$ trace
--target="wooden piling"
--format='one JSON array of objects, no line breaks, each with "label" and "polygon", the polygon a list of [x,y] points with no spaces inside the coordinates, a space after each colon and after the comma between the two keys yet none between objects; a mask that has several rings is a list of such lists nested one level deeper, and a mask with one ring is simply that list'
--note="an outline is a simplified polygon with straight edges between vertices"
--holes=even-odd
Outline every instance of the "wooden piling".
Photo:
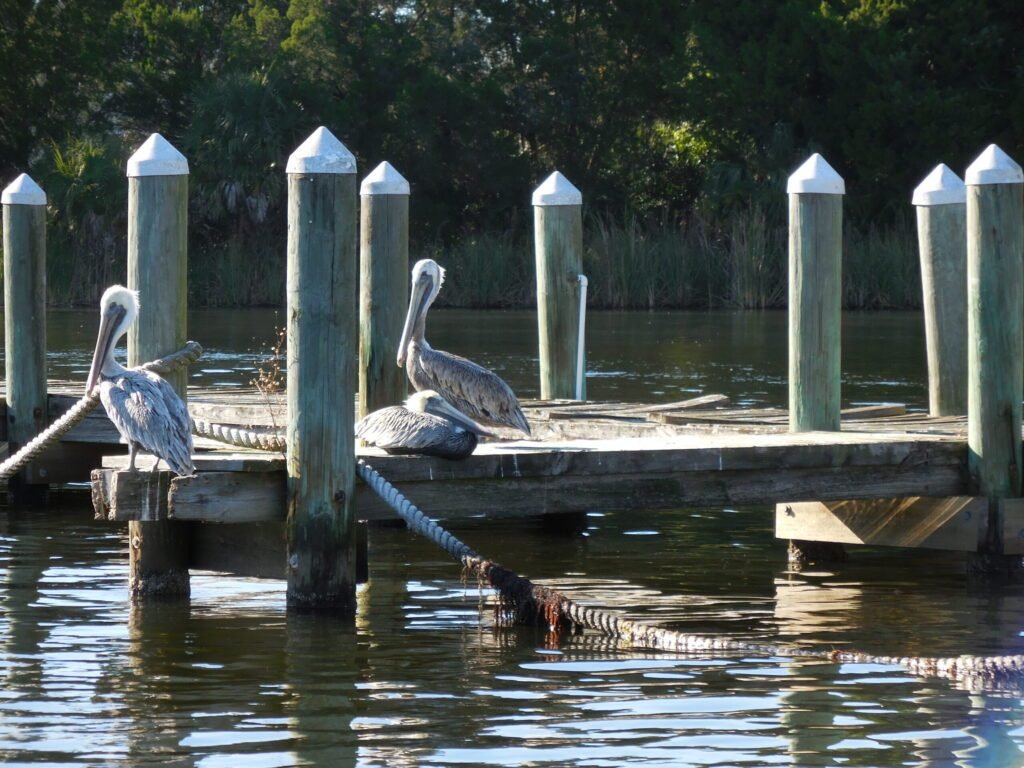
[{"label": "wooden piling", "polygon": [[287,463],[288,481],[287,558],[287,603],[290,608],[326,609],[354,615],[356,569],[354,487],[355,472],[354,435],[357,341],[356,163],[352,154],[325,127],[318,128],[288,159],[287,328]]},{"label": "wooden piling", "polygon": [[916,209],[928,367],[929,412],[932,417],[962,415],[967,412],[967,355],[966,190],[963,182],[946,164],[940,164],[918,186],[913,193],[912,202]]},{"label": "wooden piling", "polygon": [[407,379],[404,371],[395,364],[397,349],[403,326],[402,308],[408,304],[409,267],[408,258],[409,184],[388,162],[383,162],[364,179],[361,186],[359,365],[359,418],[375,410],[404,401],[407,393]]},{"label": "wooden piling", "polygon": [[[139,292],[140,315],[128,331],[128,366],[135,366],[177,351],[187,341],[187,244],[188,166],[186,158],[160,135],[153,133],[128,160],[128,287]],[[190,591],[188,564],[188,526],[180,523],[154,521],[129,523],[129,586],[132,596],[188,597]],[[186,398],[187,371],[183,369],[165,377],[182,399]],[[146,480],[159,484],[159,476],[154,474]]]},{"label": "wooden piling", "polygon": [[[555,171],[534,191],[532,199],[534,212],[541,399],[576,399],[576,373],[578,356],[579,304],[581,287],[579,277],[582,272],[582,194],[560,172]],[[581,399],[587,399],[584,385]]]},{"label": "wooden piling", "polygon": [[1001,507],[995,500],[1021,496],[1021,400],[1024,389],[1024,214],[1024,172],[997,145],[990,145],[966,171],[968,378],[968,468],[974,492],[991,500],[987,544],[988,552],[997,555],[1003,551]]},{"label": "wooden piling", "polygon": [[[27,174],[22,174],[2,191],[3,225],[5,336],[5,365],[7,412],[7,439],[11,455],[47,427],[46,321],[46,194]],[[45,494],[47,480],[45,469],[30,465],[9,482],[7,491],[10,501],[17,503],[35,501]]]},{"label": "wooden piling", "polygon": [[788,179],[789,209],[789,425],[792,432],[840,429],[840,414],[842,197],[845,193],[844,181],[819,154],[815,153]]}]

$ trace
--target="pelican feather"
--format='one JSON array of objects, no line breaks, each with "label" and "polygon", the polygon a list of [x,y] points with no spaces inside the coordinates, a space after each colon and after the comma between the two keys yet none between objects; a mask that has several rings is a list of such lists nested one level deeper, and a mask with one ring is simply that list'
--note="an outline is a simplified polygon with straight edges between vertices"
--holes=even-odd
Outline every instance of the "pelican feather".
[{"label": "pelican feather", "polygon": [[475,421],[488,426],[509,427],[530,434],[529,424],[511,387],[493,371],[465,358],[448,352],[432,349],[425,338],[426,313],[437,295],[443,282],[444,270],[430,258],[416,263],[413,269],[409,306],[397,356],[397,365],[406,367],[409,380],[417,390],[433,390],[458,410]]},{"label": "pelican feather", "polygon": [[386,407],[367,415],[356,424],[355,437],[393,454],[420,454],[460,460],[472,454],[478,443],[478,436],[491,434],[457,411],[436,392],[428,390],[419,392],[409,398],[404,405]]},{"label": "pelican feather", "polygon": [[130,458],[129,470],[135,471],[135,455],[140,448],[164,460],[177,475],[193,474],[191,421],[186,405],[170,384],[155,373],[137,368],[125,368],[113,358],[115,345],[137,316],[139,309],[137,293],[116,284],[106,290],[101,300],[101,318],[96,347],[86,387],[88,393],[98,386],[100,399],[109,418],[129,446]]}]

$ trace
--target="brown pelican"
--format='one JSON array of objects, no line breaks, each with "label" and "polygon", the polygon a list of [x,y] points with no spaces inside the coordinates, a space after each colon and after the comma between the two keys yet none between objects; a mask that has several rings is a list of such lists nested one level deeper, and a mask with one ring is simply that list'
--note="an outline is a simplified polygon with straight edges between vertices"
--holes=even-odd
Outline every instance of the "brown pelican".
[{"label": "brown pelican", "polygon": [[179,475],[193,474],[191,422],[186,406],[170,384],[154,373],[139,369],[127,369],[114,359],[114,347],[138,315],[139,305],[136,292],[115,284],[106,290],[101,300],[101,321],[95,350],[85,390],[91,393],[98,382],[100,398],[108,416],[128,445],[130,453],[130,471],[136,471],[135,462],[137,451],[141,448],[155,455],[158,461],[164,459],[172,471]]},{"label": "brown pelican", "polygon": [[404,406],[390,406],[370,413],[356,424],[355,435],[369,444],[382,448],[389,454],[420,454],[452,459],[462,459],[470,456],[478,444],[478,437],[491,434],[446,402],[436,391],[424,390],[414,394],[407,399]]},{"label": "brown pelican", "polygon": [[439,292],[444,276],[444,270],[432,259],[424,259],[416,263],[413,269],[409,307],[397,354],[397,363],[400,368],[408,362],[407,369],[408,378],[417,390],[434,390],[450,404],[475,421],[489,426],[510,427],[530,435],[530,427],[512,390],[507,383],[491,371],[469,360],[447,352],[432,349],[424,337],[427,311]]}]

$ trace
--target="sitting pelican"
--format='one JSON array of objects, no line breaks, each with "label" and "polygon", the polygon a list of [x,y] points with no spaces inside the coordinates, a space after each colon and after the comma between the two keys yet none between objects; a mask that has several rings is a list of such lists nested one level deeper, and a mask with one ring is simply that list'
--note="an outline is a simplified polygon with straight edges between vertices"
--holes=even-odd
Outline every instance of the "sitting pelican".
[{"label": "sitting pelican", "polygon": [[409,307],[397,354],[397,365],[402,368],[408,360],[407,371],[409,380],[418,391],[433,390],[456,409],[477,422],[488,426],[511,427],[530,435],[530,427],[512,390],[507,383],[491,371],[469,360],[447,352],[432,349],[424,337],[427,311],[438,294],[444,278],[444,270],[432,259],[417,261],[413,268]]},{"label": "sitting pelican", "polygon": [[100,300],[101,321],[95,350],[86,386],[86,392],[91,393],[98,382],[100,399],[108,416],[128,445],[130,453],[129,471],[136,471],[135,460],[137,451],[141,448],[155,455],[158,461],[164,459],[172,471],[179,475],[193,474],[191,420],[185,404],[168,382],[154,373],[136,368],[128,370],[114,359],[114,347],[138,315],[139,307],[137,293],[118,284],[107,289]]},{"label": "sitting pelican", "polygon": [[463,459],[471,455],[478,443],[478,436],[489,436],[488,432],[451,406],[434,390],[422,390],[407,398],[404,406],[389,406],[370,413],[356,424],[355,435],[369,444],[382,448],[389,454],[420,454],[452,459]]}]

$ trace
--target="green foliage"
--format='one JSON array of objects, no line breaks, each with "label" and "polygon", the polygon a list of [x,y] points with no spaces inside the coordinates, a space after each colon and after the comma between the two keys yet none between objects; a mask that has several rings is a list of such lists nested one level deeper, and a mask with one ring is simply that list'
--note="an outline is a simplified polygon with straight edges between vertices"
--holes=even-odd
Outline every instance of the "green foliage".
[{"label": "green foliage", "polygon": [[291,150],[318,125],[327,125],[355,152],[362,171],[388,159],[412,182],[412,249],[450,258],[450,301],[514,306],[531,300],[532,246],[522,228],[531,189],[557,167],[584,191],[587,208],[587,267],[608,278],[592,282],[595,300],[607,306],[777,306],[784,302],[785,178],[813,151],[821,151],[846,180],[846,302],[856,307],[915,305],[916,262],[906,220],[911,188],[940,160],[961,169],[993,140],[1018,159],[1024,155],[1024,16],[1010,0],[793,0],[732,2],[647,0],[475,0],[173,0],[0,0],[0,171],[5,179],[30,168],[51,197],[52,299],[86,302],[124,259],[124,156],[155,130],[180,148],[190,160],[190,245],[194,298],[207,304],[280,302],[285,231],[284,163]]},{"label": "green foliage", "polygon": [[125,281],[127,188],[124,182],[124,170],[129,151],[115,136],[102,140],[90,138],[70,139],[62,144],[51,143],[46,154],[42,155],[32,169],[33,176],[48,194],[47,277],[51,300],[64,304],[91,303],[110,283]]}]

